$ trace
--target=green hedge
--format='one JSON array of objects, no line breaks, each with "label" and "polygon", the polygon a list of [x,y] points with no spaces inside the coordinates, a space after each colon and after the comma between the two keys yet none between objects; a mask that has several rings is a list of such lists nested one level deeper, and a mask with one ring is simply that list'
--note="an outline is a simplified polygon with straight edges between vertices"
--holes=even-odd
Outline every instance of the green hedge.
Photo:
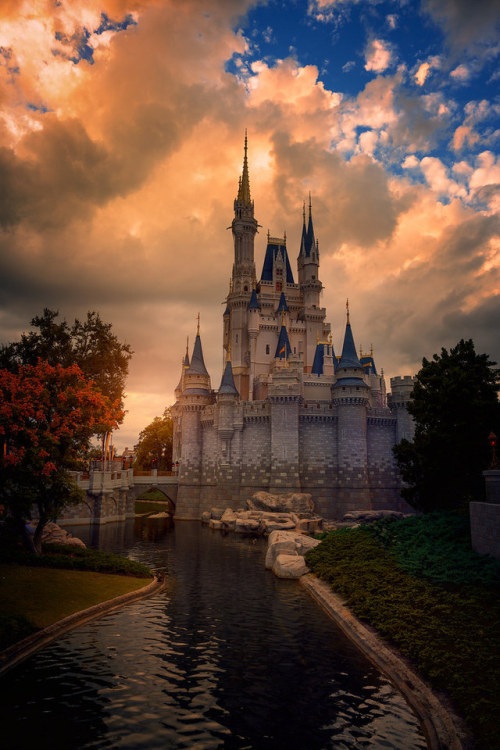
[{"label": "green hedge", "polygon": [[500,610],[498,595],[497,563],[473,554],[465,533],[457,533],[465,522],[452,514],[440,514],[396,521],[386,521],[353,529],[343,529],[329,534],[326,539],[306,556],[307,565],[317,575],[331,584],[334,591],[341,593],[356,616],[374,626],[380,634],[411,659],[423,676],[437,689],[447,692],[473,731],[479,748],[490,750],[499,746],[497,719],[498,697],[500,690],[499,630]]},{"label": "green hedge", "polygon": [[101,572],[145,578],[153,576],[150,569],[143,564],[115,554],[80,547],[65,545],[43,544],[43,554],[37,555],[20,550],[0,550],[0,562],[32,566]]}]

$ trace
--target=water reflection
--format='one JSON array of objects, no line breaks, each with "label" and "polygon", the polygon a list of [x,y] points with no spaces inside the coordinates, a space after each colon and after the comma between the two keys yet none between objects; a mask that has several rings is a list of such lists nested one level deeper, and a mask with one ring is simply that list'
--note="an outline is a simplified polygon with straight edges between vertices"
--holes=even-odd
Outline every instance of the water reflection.
[{"label": "water reflection", "polygon": [[296,582],[279,580],[263,567],[265,544],[231,536],[223,537],[196,523],[180,522],[151,541],[141,527],[131,542],[129,532],[101,537],[98,544],[117,550],[120,544],[130,557],[167,571],[169,584],[167,592],[145,602],[135,604],[72,632],[7,676],[10,690],[0,710],[1,725],[10,727],[7,748],[23,748],[35,742],[37,747],[100,748],[254,748],[263,749],[389,748],[422,749],[426,744],[406,703],[345,638]]}]

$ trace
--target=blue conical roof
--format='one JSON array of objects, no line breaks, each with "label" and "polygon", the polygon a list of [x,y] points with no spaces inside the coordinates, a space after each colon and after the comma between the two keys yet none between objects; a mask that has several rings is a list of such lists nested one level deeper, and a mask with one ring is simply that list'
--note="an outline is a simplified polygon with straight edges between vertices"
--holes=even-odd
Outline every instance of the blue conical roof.
[{"label": "blue conical roof", "polygon": [[191,362],[186,374],[199,374],[208,375],[204,362],[201,341],[199,334],[197,334],[196,337],[192,355]]},{"label": "blue conical roof", "polygon": [[288,337],[286,326],[282,325],[275,354],[275,358],[285,359],[288,358],[291,353],[291,348]]},{"label": "blue conical roof", "polygon": [[276,312],[278,313],[283,311],[285,312],[289,312],[289,311],[284,293],[285,292],[281,292],[279,303],[278,307]]},{"label": "blue conical roof", "polygon": [[221,394],[230,394],[240,396],[235,386],[233,377],[231,361],[228,359],[223,375],[218,393]]},{"label": "blue conical roof", "polygon": [[248,305],[248,309],[260,309],[260,305],[258,301],[258,300],[255,288],[254,290],[253,288],[251,297]]},{"label": "blue conical roof", "polygon": [[280,253],[284,260],[286,272],[286,279],[287,283],[292,284],[294,283],[293,275],[290,264],[286,246],[282,241],[279,245],[275,242],[268,241],[261,277],[261,280],[266,281],[273,281],[273,269],[274,263]]},{"label": "blue conical roof", "polygon": [[377,374],[376,367],[372,356],[364,356],[360,358],[360,362],[363,367],[364,371],[371,374]]},{"label": "blue conical roof", "polygon": [[305,220],[305,208],[304,206],[304,210],[303,223],[301,240],[299,256],[303,256],[306,255],[307,239],[307,234]]},{"label": "blue conical roof", "polygon": [[352,333],[351,327],[349,322],[347,322],[341,358],[338,367],[341,368],[363,368],[359,360],[356,350]]},{"label": "blue conical roof", "polygon": [[311,204],[309,207],[309,216],[307,233],[306,242],[306,255],[310,256],[312,251],[315,247],[316,243],[313,226],[311,208]]},{"label": "blue conical roof", "polygon": [[319,343],[318,343],[316,347],[311,373],[314,374],[319,375],[323,374],[324,366],[324,345]]}]

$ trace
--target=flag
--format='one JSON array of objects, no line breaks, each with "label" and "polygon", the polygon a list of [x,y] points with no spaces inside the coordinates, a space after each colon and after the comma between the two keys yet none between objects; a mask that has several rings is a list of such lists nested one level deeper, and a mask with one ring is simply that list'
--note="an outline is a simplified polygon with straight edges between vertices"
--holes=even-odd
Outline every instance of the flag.
[{"label": "flag", "polygon": [[285,344],[280,351],[279,354],[280,355],[284,353],[285,353],[286,349],[286,348]]}]

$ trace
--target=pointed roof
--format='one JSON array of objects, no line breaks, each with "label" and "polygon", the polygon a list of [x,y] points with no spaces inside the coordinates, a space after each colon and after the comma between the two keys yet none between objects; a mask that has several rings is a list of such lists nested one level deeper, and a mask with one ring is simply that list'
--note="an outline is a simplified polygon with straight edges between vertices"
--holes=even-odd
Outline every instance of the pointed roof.
[{"label": "pointed roof", "polygon": [[280,332],[277,346],[275,356],[274,358],[287,359],[291,353],[291,348],[287,332],[285,325],[282,325]]},{"label": "pointed roof", "polygon": [[348,319],[346,327],[342,352],[341,358],[338,367],[341,368],[357,368],[361,370],[362,366],[357,354],[350,323]]},{"label": "pointed roof", "polygon": [[316,243],[313,226],[312,217],[312,213],[311,194],[309,194],[309,215],[307,233],[306,251],[306,255],[309,256],[315,247]]},{"label": "pointed roof", "polygon": [[368,355],[360,357],[360,362],[365,372],[372,374],[377,374],[376,368],[373,357]]},{"label": "pointed roof", "polygon": [[273,266],[280,252],[285,262],[286,274],[286,282],[290,284],[294,284],[294,280],[288,256],[285,240],[268,237],[268,242],[261,276],[261,280],[266,281],[273,281]]},{"label": "pointed roof", "polygon": [[191,361],[187,374],[200,374],[209,376],[205,366],[202,349],[200,335],[197,333],[193,350]]},{"label": "pointed roof", "polygon": [[305,214],[305,201],[303,207],[303,224],[302,231],[300,248],[299,257],[302,257],[306,255],[307,239],[306,221]]},{"label": "pointed roof", "polygon": [[289,312],[289,308],[288,308],[284,292],[281,292],[279,303],[278,307],[276,311],[277,313],[282,312]]},{"label": "pointed roof", "polygon": [[237,201],[246,206],[251,205],[249,175],[247,153],[248,146],[247,145],[247,132],[245,128],[244,155],[242,176],[240,177]]},{"label": "pointed roof", "polygon": [[221,394],[229,394],[239,396],[239,394],[235,386],[234,381],[232,370],[231,360],[228,359],[222,378],[220,387],[218,393]]},{"label": "pointed roof", "polygon": [[260,305],[257,296],[255,288],[252,291],[251,297],[248,305],[248,309],[260,309]]},{"label": "pointed roof", "polygon": [[312,374],[320,375],[323,374],[324,368],[324,344],[318,342],[316,348],[311,373]]}]

